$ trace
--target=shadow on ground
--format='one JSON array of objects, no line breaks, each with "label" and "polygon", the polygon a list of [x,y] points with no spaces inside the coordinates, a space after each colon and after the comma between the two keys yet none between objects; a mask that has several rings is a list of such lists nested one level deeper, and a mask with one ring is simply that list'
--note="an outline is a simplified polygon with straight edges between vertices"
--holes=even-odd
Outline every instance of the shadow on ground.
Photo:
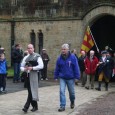
[{"label": "shadow on ground", "polygon": [[[12,78],[8,78],[6,81],[6,87],[7,93],[11,93],[23,90],[26,90],[26,88],[24,88],[24,82],[14,83],[13,82]],[[40,89],[41,87],[45,87],[54,85],[58,85],[59,83],[54,81],[53,79],[49,79],[48,81],[43,80],[42,82],[40,79],[39,84]]]}]

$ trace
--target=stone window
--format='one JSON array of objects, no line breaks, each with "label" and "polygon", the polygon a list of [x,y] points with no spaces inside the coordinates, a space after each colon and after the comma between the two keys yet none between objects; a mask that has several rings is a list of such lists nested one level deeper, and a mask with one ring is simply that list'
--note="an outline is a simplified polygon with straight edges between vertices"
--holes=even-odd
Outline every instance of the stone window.
[{"label": "stone window", "polygon": [[17,6],[17,0],[12,0],[11,2],[12,6]]}]

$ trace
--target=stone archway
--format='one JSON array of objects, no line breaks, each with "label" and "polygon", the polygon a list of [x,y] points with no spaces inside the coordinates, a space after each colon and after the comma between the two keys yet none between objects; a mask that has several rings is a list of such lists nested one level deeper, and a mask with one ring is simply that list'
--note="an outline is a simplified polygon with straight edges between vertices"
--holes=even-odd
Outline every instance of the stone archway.
[{"label": "stone archway", "polygon": [[[106,15],[102,17],[101,17],[93,23],[91,27],[90,27],[92,31],[92,33],[94,37],[99,49],[100,49],[100,51],[104,50],[105,46],[109,46],[111,49],[111,56],[113,53],[114,50],[115,52],[115,41],[114,43],[115,35],[115,16],[110,15]],[[115,78],[112,78],[112,76],[110,81],[115,82]],[[96,51],[97,56],[99,56],[97,52]],[[96,80],[98,77],[97,75]]]},{"label": "stone archway", "polygon": [[[98,7],[89,12],[84,18],[83,21],[83,25],[84,31],[88,25],[90,26],[92,33],[98,46],[100,50],[103,50],[106,45],[109,45],[114,51],[115,49],[114,41],[115,37],[115,7],[109,6],[102,6]],[[111,81],[115,81],[115,79],[111,79]],[[96,75],[96,81],[98,77]]]},{"label": "stone archway", "polygon": [[108,45],[110,48],[115,50],[114,40],[115,38],[115,16],[107,15],[104,16],[95,21],[91,27],[92,32],[96,42],[97,43],[100,50],[103,50],[105,47],[106,46]]},{"label": "stone archway", "polygon": [[115,23],[115,7],[111,6],[101,6],[97,7],[89,12],[84,18],[83,21],[83,25],[84,31],[88,25],[90,26],[92,33],[98,46],[100,50],[103,50],[106,45],[108,45],[113,49],[115,50],[114,42],[115,34],[114,35],[115,31],[114,33]]}]

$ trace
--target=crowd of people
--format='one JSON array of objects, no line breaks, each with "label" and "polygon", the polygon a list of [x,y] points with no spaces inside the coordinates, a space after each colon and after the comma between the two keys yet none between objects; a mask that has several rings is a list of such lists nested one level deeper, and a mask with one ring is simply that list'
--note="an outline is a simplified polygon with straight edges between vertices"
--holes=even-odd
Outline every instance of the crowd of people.
[{"label": "crowd of people", "polygon": [[[65,43],[61,47],[61,53],[58,57],[56,61],[56,65],[54,71],[54,77],[55,81],[59,80],[60,92],[60,108],[57,110],[60,112],[65,111],[66,102],[66,98],[65,94],[66,86],[68,87],[69,96],[70,100],[70,108],[73,109],[75,105],[75,84],[78,85],[78,83],[87,90],[95,88],[97,91],[101,91],[101,85],[104,79],[105,87],[105,91],[108,91],[108,88],[111,77],[115,77],[115,52],[114,52],[112,57],[110,53],[107,49],[107,48],[102,51],[101,50],[100,57],[98,58],[96,57],[95,52],[94,50],[90,50],[87,54],[85,51],[81,51],[79,56],[77,56],[76,51],[74,48],[71,52],[69,46],[69,45]],[[26,51],[23,51],[21,45],[17,44],[13,47],[11,56],[14,69],[13,83],[17,83],[21,81],[22,78],[20,76],[20,69],[22,72],[24,83],[24,87],[26,87],[28,91],[28,95],[27,100],[22,110],[25,112],[27,112],[31,103],[32,107],[33,107],[31,111],[33,112],[38,110],[38,106],[37,101],[39,100],[38,95],[38,91],[39,77],[41,74],[41,80],[48,80],[47,71],[48,67],[48,63],[50,60],[49,56],[46,49],[42,49],[41,54],[35,53],[34,50],[34,45],[32,44],[28,44],[27,49]],[[6,87],[7,67],[7,62],[5,56],[5,50],[1,46],[0,51],[0,93],[2,93],[6,92]],[[95,77],[98,76],[98,86],[95,87]]]},{"label": "crowd of people", "polygon": [[105,50],[101,51],[100,56],[98,59],[95,55],[95,52],[92,50],[91,49],[87,55],[86,54],[84,51],[81,51],[81,55],[78,60],[81,73],[81,81],[82,87],[85,87],[87,89],[94,89],[94,80],[95,82],[97,76],[98,80],[98,85],[95,89],[99,91],[101,91],[101,86],[103,80],[105,83],[105,90],[108,91],[108,85],[111,79],[111,78],[115,76],[115,69],[114,71],[115,67],[115,53],[114,51],[113,56],[111,55],[109,51]]},{"label": "crowd of people", "polygon": [[[103,79],[104,79],[105,85],[105,91],[108,91],[108,85],[113,72],[114,72],[115,64],[115,57],[112,57],[108,51],[106,50],[102,51],[99,59],[95,56],[95,52],[94,50],[90,50],[86,55],[86,52],[85,51],[81,51],[81,55],[79,58],[76,54],[76,50],[75,49],[70,52],[69,45],[67,44],[63,44],[61,48],[61,53],[57,59],[56,64],[54,75],[54,79],[57,81],[59,78],[60,88],[60,108],[57,110],[60,112],[65,111],[66,103],[66,98],[65,94],[66,86],[67,86],[69,94],[70,104],[70,108],[73,109],[75,105],[75,84],[77,81],[77,86],[78,84],[78,79],[81,83],[82,88],[83,87],[85,87],[86,90],[93,89],[95,88],[96,90],[101,91],[101,84]],[[95,80],[96,74],[98,77],[98,83],[99,83],[97,87],[95,87]],[[115,73],[114,74],[115,76]]]}]

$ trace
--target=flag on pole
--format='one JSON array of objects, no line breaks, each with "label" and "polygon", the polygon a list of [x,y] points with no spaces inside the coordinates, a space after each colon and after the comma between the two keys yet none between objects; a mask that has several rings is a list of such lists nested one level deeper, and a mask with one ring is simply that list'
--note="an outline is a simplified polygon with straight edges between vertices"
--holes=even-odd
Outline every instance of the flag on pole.
[{"label": "flag on pole", "polygon": [[91,33],[89,26],[88,26],[86,30],[83,42],[81,48],[81,52],[83,50],[87,53],[94,45],[94,43],[95,45],[94,40]]}]

